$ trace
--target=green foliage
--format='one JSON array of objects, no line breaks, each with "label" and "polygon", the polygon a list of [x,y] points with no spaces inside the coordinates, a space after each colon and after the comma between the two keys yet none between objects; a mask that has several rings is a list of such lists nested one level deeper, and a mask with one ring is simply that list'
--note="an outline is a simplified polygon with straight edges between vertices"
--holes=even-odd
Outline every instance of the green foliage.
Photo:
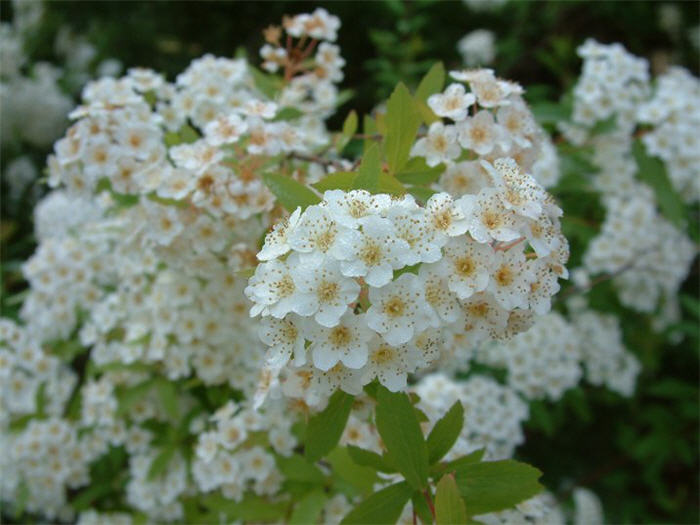
[{"label": "green foliage", "polygon": [[427,438],[428,458],[430,465],[441,459],[452,447],[458,438],[463,426],[464,413],[462,405],[460,401],[456,401],[450,409],[435,425]]},{"label": "green foliage", "polygon": [[387,126],[385,152],[390,173],[397,173],[406,163],[417,132],[422,121],[413,98],[404,84],[399,83],[392,94],[387,103],[387,110],[385,121]]},{"label": "green foliage", "polygon": [[353,189],[363,189],[372,193],[378,193],[379,189],[379,179],[381,171],[381,163],[379,153],[379,148],[377,144],[372,144],[366,151],[364,155],[357,174],[353,182]]},{"label": "green foliage", "polygon": [[383,524],[394,524],[400,515],[404,506],[411,497],[412,489],[410,485],[403,481],[384,488],[376,492],[364,500],[347,515],[345,517],[341,523],[344,525]]},{"label": "green foliage", "polygon": [[264,182],[276,197],[279,202],[290,212],[294,211],[298,207],[305,208],[310,205],[317,204],[322,199],[306,186],[289,177],[280,174],[272,173],[264,173],[262,176]]},{"label": "green foliage", "polygon": [[335,447],[343,432],[353,404],[353,397],[338,389],[331,397],[326,408],[311,418],[307,427],[305,443],[305,455],[312,461],[316,461],[328,453]]},{"label": "green foliage", "polygon": [[316,523],[326,501],[329,497],[320,489],[315,489],[304,496],[295,506],[288,523],[291,525],[306,525],[312,523]]},{"label": "green foliage", "polygon": [[442,477],[436,488],[435,499],[435,507],[436,521],[437,525],[462,524],[467,522],[467,513],[464,501],[461,496],[454,477],[452,474],[447,474]]},{"label": "green foliage", "polygon": [[683,225],[685,219],[683,202],[673,188],[669,180],[663,163],[660,159],[654,158],[648,155],[643,144],[640,140],[636,140],[633,144],[632,150],[638,167],[638,177],[649,185],[654,190],[659,207],[661,211],[669,221],[679,227]]},{"label": "green foliage", "polygon": [[416,489],[424,489],[428,479],[428,450],[414,409],[407,395],[403,393],[392,393],[381,385],[378,390],[376,413],[376,423],[378,431],[387,449],[386,458],[388,462],[400,472],[411,486]]},{"label": "green foliage", "polygon": [[455,468],[455,476],[456,482],[470,516],[503,510],[511,507],[541,492],[543,488],[538,481],[542,473],[534,467],[512,460],[497,461],[465,464]]}]

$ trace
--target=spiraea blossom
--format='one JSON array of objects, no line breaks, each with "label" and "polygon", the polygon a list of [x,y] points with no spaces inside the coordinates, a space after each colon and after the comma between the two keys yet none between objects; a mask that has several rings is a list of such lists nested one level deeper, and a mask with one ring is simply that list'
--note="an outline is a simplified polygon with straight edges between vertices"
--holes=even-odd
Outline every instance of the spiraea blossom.
[{"label": "spiraea blossom", "polygon": [[[269,346],[266,369],[257,402],[261,404],[269,389],[279,384],[284,393],[314,405],[337,386],[353,395],[374,378],[394,392],[404,387],[408,375],[440,358],[448,331],[463,332],[471,345],[484,340],[508,337],[527,327],[534,314],[548,311],[550,297],[558,290],[557,279],[566,277],[567,243],[559,231],[558,218],[562,212],[532,176],[522,173],[514,160],[506,158],[483,164],[485,185],[475,194],[468,194],[455,201],[446,193],[436,193],[421,207],[412,196],[373,195],[363,190],[327,190],[321,203],[294,212],[291,218],[270,232],[258,257],[262,259],[244,292],[253,303],[251,316],[263,315],[262,340]],[[464,96],[457,90],[447,96]]]},{"label": "spiraea blossom", "polygon": [[[489,177],[480,160],[492,163],[499,158],[509,157],[514,159],[523,171],[531,174],[538,182],[546,187],[554,185],[559,177],[558,159],[549,137],[536,122],[532,113],[521,97],[524,89],[515,83],[497,78],[491,69],[474,69],[450,72],[450,76],[457,81],[449,84],[443,92],[430,96],[426,103],[438,117],[448,119],[447,124],[441,120],[432,123],[425,137],[418,139],[411,152],[413,156],[423,157],[429,166],[444,165],[444,170],[435,188],[449,192],[456,197],[465,193],[475,193],[484,186]],[[470,154],[465,159],[465,151]]]},{"label": "spiraea blossom", "polygon": [[[317,54],[290,61],[291,75],[273,97],[257,86],[252,63],[207,55],[195,61],[171,83],[156,71],[132,67],[124,78],[102,78],[84,86],[81,105],[69,115],[74,121],[48,161],[49,184],[57,189],[36,208],[37,252],[21,267],[30,287],[18,313],[24,326],[2,320],[0,340],[0,373],[3,378],[0,438],[7,453],[2,460],[2,503],[26,500],[26,509],[52,519],[74,519],[65,495],[90,483],[90,464],[120,450],[125,503],[156,521],[184,519],[184,495],[218,489],[228,499],[240,499],[246,493],[274,495],[283,481],[273,454],[289,455],[296,443],[289,430],[296,416],[284,408],[266,408],[267,417],[246,405],[219,416],[215,428],[208,427],[208,416],[232,397],[252,399],[267,348],[247,314],[252,305],[244,296],[245,279],[237,273],[252,266],[261,235],[280,213],[274,197],[261,180],[266,171],[284,172],[303,181],[313,180],[324,169],[299,158],[330,142],[324,122],[335,106],[343,61],[332,43],[340,21],[324,11],[303,17]],[[339,289],[342,304],[333,301],[325,283],[341,276],[339,265],[324,272],[308,271],[299,287],[307,302],[303,314],[313,310],[319,322],[334,327],[360,288],[352,279]],[[177,442],[166,446],[158,437],[162,428],[177,428]],[[317,333],[318,348],[328,348],[334,337]],[[77,357],[85,371],[78,378],[69,364]],[[22,417],[32,424],[16,426]],[[36,436],[34,448],[23,448]],[[211,456],[213,434],[218,436]]]}]

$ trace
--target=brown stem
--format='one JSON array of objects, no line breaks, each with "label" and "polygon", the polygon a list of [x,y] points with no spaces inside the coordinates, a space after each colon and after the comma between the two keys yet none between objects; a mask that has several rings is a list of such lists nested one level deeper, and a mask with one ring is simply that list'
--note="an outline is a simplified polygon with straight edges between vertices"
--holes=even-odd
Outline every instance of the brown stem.
[{"label": "brown stem", "polygon": [[434,521],[435,521],[436,517],[435,507],[434,506],[431,495],[430,494],[429,489],[425,489],[423,492],[424,495]]}]

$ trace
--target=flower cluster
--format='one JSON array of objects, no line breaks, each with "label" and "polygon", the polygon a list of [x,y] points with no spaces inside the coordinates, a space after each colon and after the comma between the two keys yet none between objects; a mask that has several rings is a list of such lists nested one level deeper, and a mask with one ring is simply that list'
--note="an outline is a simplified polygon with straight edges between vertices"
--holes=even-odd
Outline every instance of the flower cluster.
[{"label": "flower cluster", "polygon": [[424,411],[429,420],[425,425],[429,430],[441,416],[458,400],[463,406],[465,415],[463,427],[457,442],[448,454],[447,460],[484,448],[486,457],[492,459],[501,459],[511,457],[516,447],[524,441],[522,425],[529,415],[528,405],[510,387],[501,385],[491,378],[484,375],[476,375],[458,383],[441,373],[432,373],[422,378],[414,388],[420,399],[417,406]]},{"label": "flower cluster", "polygon": [[637,113],[638,122],[644,125],[650,125],[654,128],[642,136],[642,141],[651,155],[661,158],[665,163],[669,177],[674,187],[687,203],[700,201],[700,140],[697,133],[700,128],[700,110],[696,102],[700,96],[700,81],[683,68],[675,67],[657,78],[653,98],[641,105]]},{"label": "flower cluster", "polygon": [[623,304],[642,312],[653,312],[659,303],[672,303],[698,250],[685,235],[657,212],[653,197],[647,187],[639,187],[638,195],[608,196],[604,201],[607,212],[600,234],[591,241],[584,258],[584,268],[591,274],[609,273],[614,276],[613,280]]},{"label": "flower cluster", "polygon": [[[672,184],[682,198],[689,202],[697,201],[698,159],[695,132],[699,119],[695,101],[699,81],[682,68],[674,68],[657,78],[655,89],[650,88],[649,66],[646,60],[632,56],[619,44],[605,45],[589,40],[578,51],[584,59],[582,75],[574,91],[573,123],[559,123],[565,135],[573,144],[587,144],[593,147],[592,162],[598,170],[592,177],[593,187],[601,193],[606,215],[599,233],[589,244],[583,260],[584,266],[578,273],[584,289],[589,281],[588,275],[606,274],[611,276],[624,305],[646,313],[660,312],[655,321],[659,328],[677,320],[679,311],[676,295],[697,253],[697,248],[682,229],[681,220],[673,224],[660,212],[655,191],[639,179],[644,155],[660,157]],[[615,125],[598,129],[596,124],[610,118]],[[640,144],[634,143],[640,134]]]},{"label": "flower cluster", "polygon": [[555,400],[560,398],[566,390],[578,384],[582,374],[579,359],[578,337],[574,330],[559,313],[551,313],[538,319],[530,329],[505,342],[491,345],[484,345],[477,358],[481,362],[508,370],[507,384],[530,400],[545,397]]},{"label": "flower cluster", "polygon": [[612,118],[620,130],[628,133],[636,124],[636,113],[639,106],[649,96],[650,80],[647,61],[629,54],[621,44],[604,45],[592,40],[587,40],[577,51],[584,61],[581,76],[574,90],[574,105],[572,117],[574,125],[584,129],[591,129],[597,122]]},{"label": "flower cluster", "polygon": [[36,46],[34,42],[41,30],[40,24],[44,15],[42,2],[12,0],[12,21],[0,23],[0,57],[2,64],[0,75],[0,105],[2,112],[0,123],[0,142],[3,147],[4,160],[3,181],[8,185],[10,206],[16,206],[24,195],[25,190],[31,187],[30,200],[34,201],[38,196],[40,188],[34,185],[40,170],[31,157],[44,158],[53,142],[64,132],[68,124],[67,115],[74,105],[73,96],[80,86],[94,73],[108,74],[105,67],[111,63],[112,72],[118,72],[121,64],[113,60],[95,64],[97,49],[83,37],[71,33],[68,27],[61,27],[56,35],[54,49],[58,59],[54,62],[36,61],[32,54]]},{"label": "flower cluster", "polygon": [[603,385],[609,389],[628,397],[633,394],[641,365],[638,359],[624,347],[622,340],[622,334],[618,318],[612,315],[601,314],[591,310],[585,310],[579,311],[574,311],[572,317],[572,323],[581,342],[580,349],[581,360],[585,370],[587,380],[594,385]]},{"label": "flower cluster", "polygon": [[[480,161],[493,162],[496,158],[509,157],[515,159],[519,166],[545,187],[553,186],[559,178],[558,159],[553,146],[547,135],[537,123],[532,113],[522,98],[523,88],[515,83],[497,78],[490,68],[449,72],[451,76],[460,82],[451,84],[441,93],[430,96],[427,101],[430,108],[437,116],[451,120],[454,124],[445,124],[441,119],[431,124],[425,136],[416,142],[411,152],[413,156],[424,157],[428,166],[445,165],[445,170],[439,182],[439,188],[456,196],[466,193],[477,193],[489,176]],[[470,87],[469,93],[463,83]]]},{"label": "flower cluster", "polygon": [[[273,494],[282,479],[271,452],[288,454],[297,441],[289,432],[296,413],[266,407],[266,416],[254,413],[244,402],[240,412],[219,420],[219,435],[240,426],[241,434],[256,436],[256,447],[243,445],[234,458],[232,445],[224,440],[215,458],[198,455],[214,432],[207,429],[207,415],[233,396],[251,400],[266,352],[247,313],[251,307],[243,292],[246,280],[236,274],[254,264],[259,238],[280,210],[261,177],[266,171],[281,172],[306,182],[323,173],[323,167],[302,159],[330,140],[323,121],[335,105],[342,61],[336,48],[319,47],[317,57],[299,62],[290,80],[269,96],[266,77],[244,59],[197,58],[172,84],[155,71],[133,67],[123,78],[102,78],[85,86],[82,105],[70,114],[75,121],[49,158],[49,181],[56,189],[35,208],[37,251],[21,268],[30,286],[20,312],[25,329],[3,321],[0,355],[4,403],[0,431],[4,443],[26,443],[35,427],[14,428],[17,418],[45,414],[57,419],[78,441],[66,439],[55,454],[75,460],[41,491],[37,479],[45,474],[18,451],[6,458],[13,475],[5,478],[0,499],[13,503],[28,486],[27,510],[71,520],[71,508],[65,507],[67,491],[89,483],[89,467],[95,460],[123,461],[126,503],[157,521],[182,519],[184,494],[218,490],[237,500],[245,493]],[[181,425],[176,444],[163,444],[161,429]],[[84,370],[78,378],[68,365],[77,355]],[[219,479],[209,475],[230,457],[231,471],[218,470]],[[263,454],[259,436],[269,433],[271,442]],[[243,483],[242,471],[251,472],[253,483]],[[328,15],[324,20],[337,30],[337,19]],[[308,95],[309,81],[318,87],[314,94]],[[192,461],[190,443],[199,443]],[[189,474],[194,468],[199,474],[194,481]],[[335,38],[329,32],[318,38]]]},{"label": "flower cluster", "polygon": [[474,341],[503,337],[524,329],[533,313],[545,313],[550,307],[550,298],[558,289],[558,278],[566,275],[567,243],[559,231],[559,209],[532,177],[521,172],[513,159],[498,159],[493,166],[483,163],[491,182],[476,195],[468,194],[455,201],[446,192],[433,195],[422,208],[409,194],[396,199],[384,194],[372,195],[362,190],[325,192],[322,203],[297,211],[268,234],[258,257],[261,261],[244,292],[254,304],[250,315],[262,315],[260,338],[269,346],[264,391],[268,389],[283,369],[287,371],[285,394],[299,393],[295,376],[306,375],[303,391],[307,401],[326,395],[339,386],[353,395],[375,378],[392,391],[405,387],[407,374],[427,365],[441,355],[440,331],[454,325]]}]

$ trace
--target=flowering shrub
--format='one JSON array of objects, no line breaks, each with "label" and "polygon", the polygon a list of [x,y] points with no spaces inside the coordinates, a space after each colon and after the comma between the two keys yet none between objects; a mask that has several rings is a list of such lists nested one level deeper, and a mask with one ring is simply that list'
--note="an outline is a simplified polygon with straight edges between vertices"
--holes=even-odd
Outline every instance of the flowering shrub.
[{"label": "flowering shrub", "polygon": [[[585,380],[623,396],[632,396],[642,363],[625,345],[618,318],[597,308],[585,293],[599,280],[611,280],[622,304],[652,316],[659,331],[678,320],[677,292],[698,249],[686,230],[686,207],[675,207],[679,192],[693,205],[697,159],[693,146],[698,80],[677,69],[651,89],[646,64],[618,47],[588,42],[579,50],[585,61],[570,113],[540,124],[523,98],[524,88],[484,68],[448,72],[437,62],[413,92],[400,83],[382,108],[360,119],[352,110],[338,132],[326,123],[342,101],[343,59],[335,42],[341,21],[321,8],[286,18],[265,30],[260,70],[248,58],[197,58],[171,82],[154,70],[132,67],[123,78],[101,78],[84,86],[81,104],[69,114],[73,122],[48,159],[49,195],[35,208],[37,251],[21,268],[29,285],[17,320],[2,318],[0,336],[2,478],[0,497],[14,515],[83,523],[123,521],[362,523],[561,522],[593,523],[602,520],[601,506],[592,492],[574,486],[574,513],[539,483],[540,470],[513,459],[534,402],[559,400]],[[569,181],[574,160],[596,174],[580,173],[606,211],[601,231],[576,231],[568,227],[565,191],[561,208],[555,192]],[[569,231],[576,242],[587,241],[565,290],[556,296],[569,274]],[[685,103],[663,101],[685,89]]]}]

